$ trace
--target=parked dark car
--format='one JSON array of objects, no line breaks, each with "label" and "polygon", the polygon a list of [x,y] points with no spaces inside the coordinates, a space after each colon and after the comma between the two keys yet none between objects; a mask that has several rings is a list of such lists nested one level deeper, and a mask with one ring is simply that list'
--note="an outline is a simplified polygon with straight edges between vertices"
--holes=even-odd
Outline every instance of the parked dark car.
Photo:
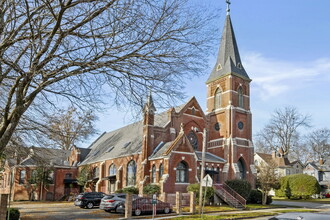
[{"label": "parked dark car", "polygon": [[81,208],[86,208],[91,209],[95,206],[99,206],[102,198],[107,194],[100,192],[84,192],[86,193],[82,193],[77,196],[74,202],[74,205],[78,206]]},{"label": "parked dark car", "polygon": [[116,212],[120,212],[120,210],[116,210],[125,203],[126,196],[127,195],[123,193],[119,193],[117,194],[112,194],[104,196],[101,201],[100,205],[100,209],[104,210],[108,212],[114,211]]},{"label": "parked dark car", "polygon": [[[147,197],[140,197],[135,199],[134,199],[132,203],[132,213],[137,216],[141,215],[143,213],[152,213],[153,209],[152,199]],[[166,203],[159,200],[156,200],[156,209],[157,213],[163,213],[167,214],[172,212],[172,206],[170,203]],[[118,212],[124,212],[125,208],[124,203],[117,208]]]}]

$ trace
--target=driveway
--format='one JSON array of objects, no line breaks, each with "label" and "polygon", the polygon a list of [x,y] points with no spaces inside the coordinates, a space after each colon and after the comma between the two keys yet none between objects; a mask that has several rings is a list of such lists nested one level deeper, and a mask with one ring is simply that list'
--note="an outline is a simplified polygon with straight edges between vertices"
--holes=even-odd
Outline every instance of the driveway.
[{"label": "driveway", "polygon": [[91,209],[84,209],[74,206],[73,202],[14,202],[11,206],[19,209],[21,213],[21,220],[78,220],[101,219],[99,220],[112,219],[116,219],[124,217],[124,214],[109,213],[104,211],[97,208]]},{"label": "driveway", "polygon": [[285,201],[273,201],[272,204],[275,205],[292,206],[302,207],[316,209],[330,209],[330,204],[325,204],[310,202],[303,202]]}]

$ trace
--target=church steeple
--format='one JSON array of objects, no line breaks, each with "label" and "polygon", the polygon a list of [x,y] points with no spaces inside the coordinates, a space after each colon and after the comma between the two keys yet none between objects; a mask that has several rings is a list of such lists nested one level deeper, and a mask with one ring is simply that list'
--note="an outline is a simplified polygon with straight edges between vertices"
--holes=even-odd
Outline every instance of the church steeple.
[{"label": "church steeple", "polygon": [[151,93],[151,91],[147,98],[147,101],[144,106],[144,112],[154,113],[156,110],[156,108],[155,108]]},{"label": "church steeple", "polygon": [[241,60],[232,24],[230,16],[230,10],[229,6],[230,2],[227,0],[227,14],[225,24],[222,35],[220,46],[216,63],[206,83],[209,83],[226,75],[231,74],[235,75],[244,79],[250,79],[243,66]]},{"label": "church steeple", "polygon": [[154,125],[154,116],[156,109],[154,105],[154,103],[152,98],[151,91],[149,95],[147,98],[147,100],[145,104],[143,109],[144,117],[144,125]]}]

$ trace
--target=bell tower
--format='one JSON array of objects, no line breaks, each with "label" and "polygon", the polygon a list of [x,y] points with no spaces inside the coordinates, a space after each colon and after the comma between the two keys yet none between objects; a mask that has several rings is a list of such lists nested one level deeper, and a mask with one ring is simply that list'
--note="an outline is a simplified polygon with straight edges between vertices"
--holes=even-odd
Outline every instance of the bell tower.
[{"label": "bell tower", "polygon": [[253,162],[252,127],[252,116],[250,110],[250,84],[251,80],[243,67],[238,48],[230,16],[230,1],[227,0],[227,13],[216,63],[206,83],[207,87],[207,107],[206,112],[209,119],[209,124],[208,151],[225,159],[227,162],[222,170],[225,179],[244,178],[252,181],[252,177],[251,169],[254,170],[251,166]]}]

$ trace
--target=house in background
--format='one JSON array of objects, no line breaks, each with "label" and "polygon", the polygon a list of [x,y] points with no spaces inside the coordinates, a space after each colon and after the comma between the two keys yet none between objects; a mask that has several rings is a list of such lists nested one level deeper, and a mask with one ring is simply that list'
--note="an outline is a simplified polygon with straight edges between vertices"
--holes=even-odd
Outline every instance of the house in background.
[{"label": "house in background", "polygon": [[317,162],[308,162],[305,167],[303,171],[303,173],[310,175],[316,178],[318,181],[321,187],[323,192],[329,192],[330,186],[330,157],[328,157],[324,160],[325,159],[321,159]]},{"label": "house in background", "polygon": [[255,166],[259,166],[263,164],[269,165],[270,163],[274,163],[276,167],[276,172],[277,172],[279,176],[285,176],[293,174],[303,173],[304,165],[299,161],[294,161],[290,162],[288,158],[288,155],[283,154],[283,151],[280,149],[278,152],[274,151],[270,154],[260,153],[255,153],[254,156],[254,162]]},{"label": "house in background", "polygon": [[[20,148],[20,151],[26,151],[21,155],[29,155],[24,158],[16,157],[16,158],[4,160],[4,168],[0,173],[0,194],[3,193],[10,194],[10,186],[12,188],[11,200],[60,200],[70,195],[79,193],[79,187],[76,181],[77,171],[76,167],[69,166],[68,159],[71,152],[58,149],[52,149],[36,147],[32,147],[28,148]],[[36,184],[33,180],[37,176],[38,169],[43,169],[48,176],[47,177],[49,184]]]}]

